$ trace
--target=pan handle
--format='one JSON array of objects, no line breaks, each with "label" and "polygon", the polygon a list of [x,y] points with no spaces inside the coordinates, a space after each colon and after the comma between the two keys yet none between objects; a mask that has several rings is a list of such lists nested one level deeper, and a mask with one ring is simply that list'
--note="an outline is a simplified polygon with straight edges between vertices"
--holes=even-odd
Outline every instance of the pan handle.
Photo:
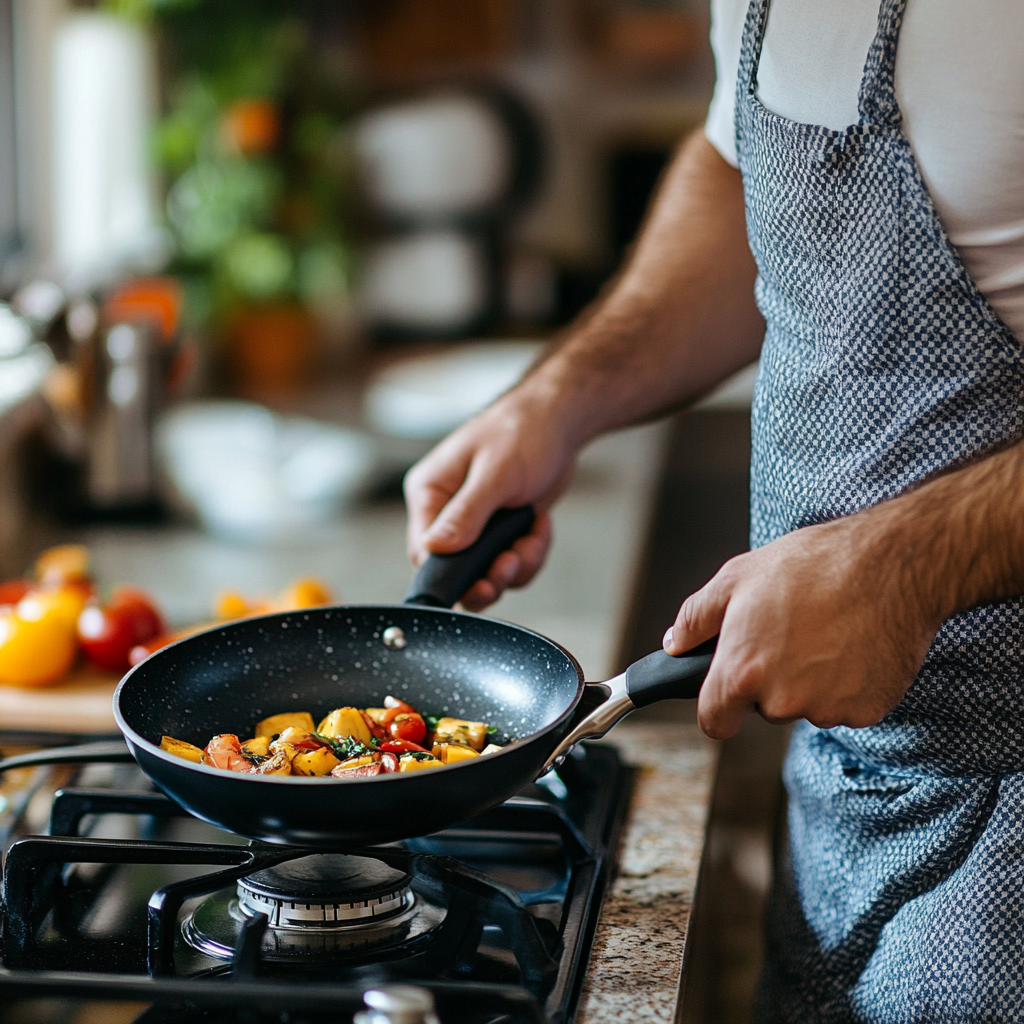
[{"label": "pan handle", "polygon": [[664,699],[692,699],[697,697],[710,668],[718,640],[717,636],[680,656],[671,656],[663,651],[657,651],[634,663],[623,673],[604,683],[588,684],[588,689],[603,690],[606,698],[586,715],[560,742],[546,761],[543,771],[547,771],[560,763],[574,746],[583,740],[602,737],[616,724],[632,711]]},{"label": "pan handle", "polygon": [[404,604],[413,604],[450,609],[476,581],[485,577],[495,559],[521,537],[529,533],[535,519],[535,511],[531,505],[512,509],[500,509],[492,515],[478,539],[463,551],[452,554],[430,555],[419,568],[403,600]]},{"label": "pan handle", "polygon": [[78,745],[45,749],[0,760],[0,774],[10,769],[67,763],[123,763],[135,761],[133,756],[122,740],[117,741],[88,743]]}]

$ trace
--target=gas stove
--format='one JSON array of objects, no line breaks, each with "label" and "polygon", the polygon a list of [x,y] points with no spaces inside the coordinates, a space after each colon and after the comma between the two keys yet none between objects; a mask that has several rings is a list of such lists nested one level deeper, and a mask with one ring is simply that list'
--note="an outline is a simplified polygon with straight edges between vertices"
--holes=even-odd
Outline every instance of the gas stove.
[{"label": "gas stove", "polygon": [[[89,784],[92,766],[78,771],[51,797],[48,835],[18,837],[7,850],[3,881],[0,1024],[98,1019],[153,1024],[169,1021],[270,1022],[428,1021],[434,1005],[439,1021],[465,1024],[564,1023],[574,1016],[605,888],[611,878],[632,775],[610,746],[584,746],[554,774],[472,822],[405,843],[330,852],[255,844],[201,822],[152,789],[133,765],[107,769],[107,785]],[[393,1009],[403,999],[426,999],[420,1011]]]}]

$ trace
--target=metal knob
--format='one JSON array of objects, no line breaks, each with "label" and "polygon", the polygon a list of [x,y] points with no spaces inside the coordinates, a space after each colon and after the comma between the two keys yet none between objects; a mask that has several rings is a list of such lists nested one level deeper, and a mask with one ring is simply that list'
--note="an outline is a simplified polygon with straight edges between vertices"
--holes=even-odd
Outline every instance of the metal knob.
[{"label": "metal knob", "polygon": [[433,994],[427,989],[416,986],[394,984],[367,990],[363,995],[366,1011],[356,1014],[353,1024],[440,1024],[436,1015]]}]

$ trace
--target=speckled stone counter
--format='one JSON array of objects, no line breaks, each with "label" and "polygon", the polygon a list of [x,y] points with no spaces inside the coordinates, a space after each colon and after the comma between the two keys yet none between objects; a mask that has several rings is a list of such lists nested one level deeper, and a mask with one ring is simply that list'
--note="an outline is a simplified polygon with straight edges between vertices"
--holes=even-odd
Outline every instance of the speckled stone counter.
[{"label": "speckled stone counter", "polygon": [[676,1017],[691,908],[695,894],[718,755],[718,745],[704,737],[696,726],[670,720],[660,723],[627,721],[614,728],[604,742],[616,745],[625,761],[640,768],[624,833],[617,876],[605,898],[576,1019],[577,1024],[610,1024],[614,1022],[673,1022]]}]

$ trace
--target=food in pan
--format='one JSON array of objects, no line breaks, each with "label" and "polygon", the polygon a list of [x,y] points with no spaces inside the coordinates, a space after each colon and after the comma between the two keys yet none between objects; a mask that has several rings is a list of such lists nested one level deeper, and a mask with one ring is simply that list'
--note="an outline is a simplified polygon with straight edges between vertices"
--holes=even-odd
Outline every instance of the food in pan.
[{"label": "food in pan", "polygon": [[310,712],[284,712],[258,722],[253,738],[241,742],[236,734],[217,734],[204,748],[164,735],[160,744],[161,749],[180,758],[229,771],[258,775],[280,775],[350,779],[437,768],[492,753],[502,748],[487,740],[496,730],[484,723],[448,717],[424,717],[413,706],[389,695],[381,708],[342,707],[332,711],[315,726]]}]

